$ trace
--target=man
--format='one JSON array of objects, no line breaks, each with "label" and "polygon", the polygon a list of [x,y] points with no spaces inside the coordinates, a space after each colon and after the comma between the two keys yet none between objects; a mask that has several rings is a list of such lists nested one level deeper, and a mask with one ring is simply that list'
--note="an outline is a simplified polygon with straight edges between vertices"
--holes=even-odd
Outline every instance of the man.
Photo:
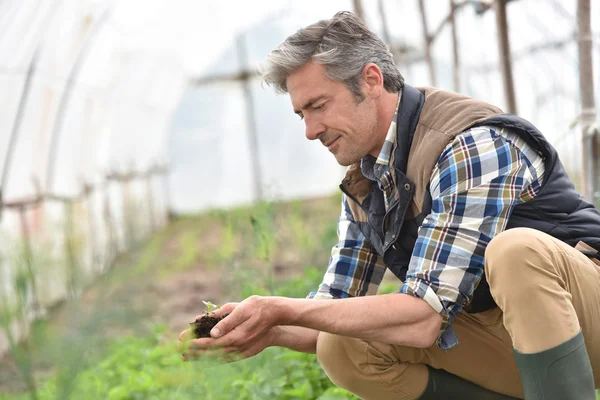
[{"label": "man", "polygon": [[[342,183],[343,201],[336,244],[325,277],[317,292],[304,299],[253,296],[238,304],[226,304],[218,314],[231,313],[211,331],[212,338],[194,340],[184,359],[196,358],[216,347],[251,357],[269,346],[282,346],[302,352],[313,352],[333,382],[364,399],[595,399],[594,388],[600,385],[600,213],[576,192],[552,147],[534,126],[489,104],[433,88],[414,88],[405,84],[385,44],[351,13],[343,12],[298,31],[270,53],[264,69],[264,80],[281,92],[288,92],[295,112],[305,121],[307,139],[320,140],[348,171]],[[387,267],[402,281],[399,293],[375,295]]]}]

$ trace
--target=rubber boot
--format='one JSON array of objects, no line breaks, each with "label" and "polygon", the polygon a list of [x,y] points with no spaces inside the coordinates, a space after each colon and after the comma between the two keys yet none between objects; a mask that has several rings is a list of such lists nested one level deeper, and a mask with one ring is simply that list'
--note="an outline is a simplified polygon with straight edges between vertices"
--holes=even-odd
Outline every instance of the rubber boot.
[{"label": "rubber boot", "polygon": [[515,358],[518,366],[524,390],[526,400],[596,400],[593,373],[582,333],[580,332],[577,336],[551,349],[531,354],[525,354],[514,351]]},{"label": "rubber boot", "polygon": [[507,400],[516,398],[490,391],[441,369],[434,369],[428,366],[429,372],[429,378],[427,386],[423,394],[417,400],[436,400],[440,399],[451,400]]}]

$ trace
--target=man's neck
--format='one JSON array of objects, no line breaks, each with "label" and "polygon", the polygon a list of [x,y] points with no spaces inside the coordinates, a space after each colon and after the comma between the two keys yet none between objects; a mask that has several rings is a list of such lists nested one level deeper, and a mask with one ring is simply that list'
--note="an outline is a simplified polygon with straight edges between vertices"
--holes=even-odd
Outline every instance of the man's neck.
[{"label": "man's neck", "polygon": [[384,92],[381,98],[381,106],[378,120],[381,122],[378,127],[377,131],[378,141],[378,146],[371,154],[377,159],[385,141],[386,136],[396,111],[396,107],[398,106],[399,96],[401,96],[402,92],[393,93],[385,91]]}]

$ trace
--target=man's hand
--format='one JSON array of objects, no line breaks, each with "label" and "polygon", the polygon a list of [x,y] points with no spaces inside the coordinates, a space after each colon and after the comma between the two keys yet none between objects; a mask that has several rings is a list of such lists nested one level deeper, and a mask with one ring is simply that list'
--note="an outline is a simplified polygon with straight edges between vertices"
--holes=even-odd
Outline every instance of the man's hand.
[{"label": "man's hand", "polygon": [[[268,298],[257,296],[252,296],[240,303],[227,303],[214,313],[214,317],[220,317],[226,314],[230,314],[218,323],[211,331],[211,338],[192,339],[189,343],[189,349],[183,356],[184,361],[196,359],[203,356],[224,355],[223,361],[233,361],[254,356],[275,343],[280,329],[277,325],[278,319],[275,309],[269,306]],[[187,329],[180,334],[180,340],[184,341],[189,340],[192,336],[191,330]]]}]

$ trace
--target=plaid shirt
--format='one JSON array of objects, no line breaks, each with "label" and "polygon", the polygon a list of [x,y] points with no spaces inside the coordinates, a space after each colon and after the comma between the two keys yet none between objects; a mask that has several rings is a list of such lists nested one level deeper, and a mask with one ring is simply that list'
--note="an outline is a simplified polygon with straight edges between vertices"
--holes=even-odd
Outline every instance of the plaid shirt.
[{"label": "plaid shirt", "polygon": [[[543,159],[516,134],[507,129],[476,127],[461,133],[442,152],[433,170],[430,181],[430,191],[432,198],[432,209],[419,230],[406,279],[399,291],[424,299],[442,316],[443,322],[437,344],[443,349],[453,348],[458,341],[450,325],[453,319],[470,300],[484,270],[484,251],[491,239],[504,230],[512,210],[516,205],[533,199],[540,189],[544,170]],[[386,269],[381,257],[375,251],[353,220],[348,204],[349,199],[343,194],[342,210],[338,225],[339,243],[333,247],[329,265],[318,291],[309,294],[308,298],[343,298],[376,294]],[[370,155],[362,160],[361,169],[366,177],[377,181],[385,195],[386,207],[398,193],[389,171],[389,159],[396,146],[396,122],[390,128],[380,155],[376,160]]]}]

